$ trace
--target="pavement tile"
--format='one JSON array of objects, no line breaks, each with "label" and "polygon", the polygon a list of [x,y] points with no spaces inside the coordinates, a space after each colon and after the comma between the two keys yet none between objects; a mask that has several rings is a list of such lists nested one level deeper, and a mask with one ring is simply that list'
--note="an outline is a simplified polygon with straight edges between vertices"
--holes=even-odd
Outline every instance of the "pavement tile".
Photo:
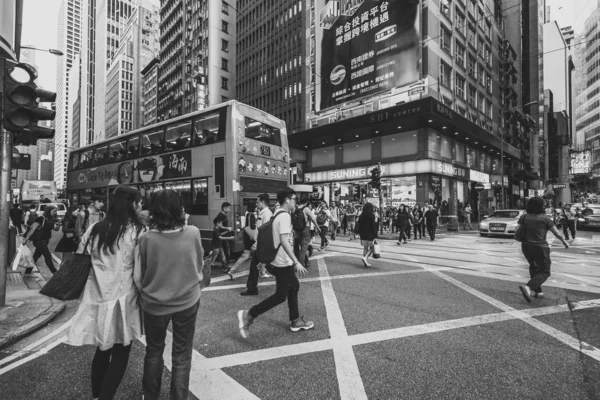
[{"label": "pavement tile", "polygon": [[353,279],[333,280],[333,286],[342,312],[348,335],[409,326],[499,312],[498,309],[479,299],[475,298],[457,287],[430,273],[425,272],[382,277],[373,277],[366,279]]},{"label": "pavement tile", "polygon": [[328,400],[340,399],[333,354],[332,350],[296,356],[227,368],[222,370],[262,400],[303,399]]},{"label": "pavement tile", "polygon": [[500,323],[490,324],[431,334],[356,346],[354,350],[367,394],[370,399],[547,399],[597,399],[600,394],[597,387],[587,381],[586,376],[599,376],[600,367],[598,363],[582,366],[579,353],[521,321],[506,321]]},{"label": "pavement tile", "polygon": [[305,319],[313,321],[316,327],[312,330],[294,333],[289,330],[289,315],[287,302],[279,305],[257,318],[251,327],[249,339],[243,339],[239,333],[237,311],[241,309],[248,309],[275,293],[275,286],[259,287],[259,296],[240,296],[240,289],[223,290],[203,292],[201,299],[201,304],[195,336],[195,348],[203,355],[207,357],[215,357],[225,355],[330,338],[327,320],[320,282],[304,282],[300,284],[299,301],[300,314],[305,316]]},{"label": "pavement tile", "polygon": [[600,295],[583,291],[566,290],[566,289],[552,287],[547,285],[542,287],[546,298],[540,299],[534,299],[533,303],[527,303],[524,299],[519,289],[519,285],[525,284],[529,278],[523,278],[523,283],[519,283],[497,279],[485,278],[450,272],[444,272],[444,273],[481,292],[503,303],[516,309],[524,309],[549,306],[553,305],[566,304],[567,300],[572,301],[588,300],[600,298]]}]

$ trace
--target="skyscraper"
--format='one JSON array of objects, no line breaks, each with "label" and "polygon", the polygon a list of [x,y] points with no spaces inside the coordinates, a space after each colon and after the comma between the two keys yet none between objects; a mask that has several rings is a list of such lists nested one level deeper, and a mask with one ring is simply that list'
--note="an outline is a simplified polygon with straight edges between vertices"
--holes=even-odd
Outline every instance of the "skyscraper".
[{"label": "skyscraper", "polygon": [[82,0],[63,0],[59,10],[58,33],[57,48],[65,54],[61,57],[57,57],[57,83],[56,90],[57,96],[56,105],[55,132],[54,145],[55,149],[54,158],[54,179],[59,190],[66,187],[66,174],[69,148],[71,144],[69,134],[69,111],[68,107],[69,101],[69,85],[68,74],[76,54],[79,53],[82,42]]},{"label": "skyscraper", "polygon": [[158,120],[164,120],[236,98],[235,73],[234,65],[236,57],[236,9],[226,1],[216,0],[161,0],[160,21],[160,63],[158,81]]},{"label": "skyscraper", "polygon": [[305,64],[306,52],[304,46],[304,24],[306,13],[303,7],[307,2],[295,0],[280,0],[274,3],[268,0],[238,1],[237,29],[238,35],[236,66],[238,74],[236,86],[237,100],[256,107],[286,121],[288,132],[293,133],[304,129],[305,109],[304,94],[306,71],[309,66]]},{"label": "skyscraper", "polygon": [[159,49],[158,40],[159,18],[159,7],[146,1],[142,1],[140,5],[135,7],[133,13],[119,39],[120,45],[112,60],[111,65],[107,72],[106,93],[106,138],[116,136],[136,129],[142,126],[143,118],[143,88],[142,71],[151,61],[157,57]]}]

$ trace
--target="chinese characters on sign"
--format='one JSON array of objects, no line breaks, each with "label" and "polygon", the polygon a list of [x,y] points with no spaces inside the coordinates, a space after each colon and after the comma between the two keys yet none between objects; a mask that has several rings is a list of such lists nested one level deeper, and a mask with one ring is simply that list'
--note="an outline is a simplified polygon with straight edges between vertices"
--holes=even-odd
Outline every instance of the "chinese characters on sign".
[{"label": "chinese characters on sign", "polygon": [[374,1],[370,0],[349,3],[323,0],[316,0],[316,7],[321,17],[316,34],[316,92],[317,100],[315,112],[349,101],[412,83],[418,80],[419,12],[419,0]]}]

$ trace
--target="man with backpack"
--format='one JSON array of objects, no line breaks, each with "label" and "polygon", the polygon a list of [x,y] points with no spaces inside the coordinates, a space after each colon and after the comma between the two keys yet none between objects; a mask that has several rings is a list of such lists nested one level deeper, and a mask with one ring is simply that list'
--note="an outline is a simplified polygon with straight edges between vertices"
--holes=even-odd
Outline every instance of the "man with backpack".
[{"label": "man with backpack", "polygon": [[310,227],[312,222],[319,230],[314,214],[308,205],[308,197],[300,198],[300,204],[295,209],[292,214],[292,222],[295,238],[295,244],[294,246],[295,254],[301,264],[306,268],[310,267],[310,261],[307,256],[308,247],[310,243],[311,237]]},{"label": "man with backpack", "polygon": [[279,190],[277,197],[279,205],[270,221],[260,227],[257,239],[257,257],[259,261],[267,263],[267,267],[276,279],[276,293],[248,310],[238,310],[238,318],[240,334],[244,338],[248,338],[250,326],[257,317],[287,300],[289,308],[290,330],[294,332],[312,329],[315,324],[311,321],[306,321],[299,315],[298,303],[299,281],[296,274],[304,275],[307,271],[298,261],[293,251],[292,219],[290,213],[294,210],[297,198],[294,190],[290,188]]},{"label": "man with backpack", "polygon": [[100,221],[104,219],[105,214],[102,210],[103,206],[104,208],[105,201],[104,197],[99,195],[93,195],[92,200],[88,208],[83,210],[78,216],[76,222],[75,233],[79,240],[82,238],[89,226]]},{"label": "man with backpack", "polygon": [[[239,293],[244,296],[258,295],[258,286],[259,270],[259,262],[256,256],[256,251],[257,243],[254,243],[252,247],[254,252],[252,256],[247,282],[247,286],[246,290]],[[256,221],[256,229],[260,228],[262,224],[268,222],[272,217],[272,213],[269,207],[269,203],[270,199],[268,194],[264,193],[258,196],[256,206],[259,211],[258,217]]]}]

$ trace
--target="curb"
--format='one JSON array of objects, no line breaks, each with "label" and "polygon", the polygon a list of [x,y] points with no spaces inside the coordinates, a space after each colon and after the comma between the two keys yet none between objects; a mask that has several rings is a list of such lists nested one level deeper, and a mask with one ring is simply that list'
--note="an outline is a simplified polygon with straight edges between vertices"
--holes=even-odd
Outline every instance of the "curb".
[{"label": "curb", "polygon": [[0,338],[0,350],[15,342],[23,338],[33,332],[41,328],[52,321],[55,317],[63,311],[66,306],[64,302],[49,298],[51,304],[48,308],[26,324],[21,326],[18,330],[11,332],[6,336]]}]

